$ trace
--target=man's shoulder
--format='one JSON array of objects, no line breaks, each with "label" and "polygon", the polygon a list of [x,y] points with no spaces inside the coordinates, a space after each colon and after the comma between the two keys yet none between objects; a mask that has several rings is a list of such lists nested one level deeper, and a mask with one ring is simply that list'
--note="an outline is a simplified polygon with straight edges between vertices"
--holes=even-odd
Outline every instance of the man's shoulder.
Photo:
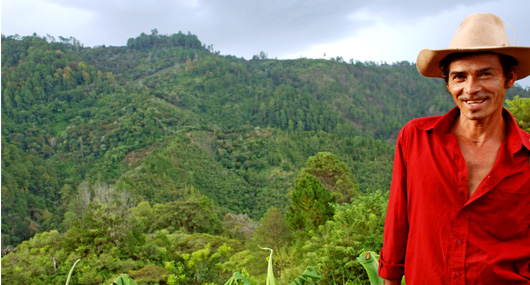
[{"label": "man's shoulder", "polygon": [[513,116],[508,110],[504,109],[503,114],[504,118],[508,125],[509,129],[515,130],[509,132],[509,136],[511,133],[511,138],[516,140],[516,141],[520,140],[523,145],[530,151],[530,133],[529,133],[521,128],[516,121]]},{"label": "man's shoulder", "polygon": [[425,131],[433,129],[443,116],[432,116],[430,117],[426,117],[416,118],[408,122],[403,128],[403,130],[410,130],[408,131],[417,130],[421,130]]},{"label": "man's shoulder", "polygon": [[428,136],[428,133],[432,133],[432,130],[434,130],[435,126],[439,123],[443,116],[433,116],[431,117],[422,117],[413,119],[403,126],[398,136],[398,143],[407,145],[407,144],[411,143],[411,140],[422,140]]}]

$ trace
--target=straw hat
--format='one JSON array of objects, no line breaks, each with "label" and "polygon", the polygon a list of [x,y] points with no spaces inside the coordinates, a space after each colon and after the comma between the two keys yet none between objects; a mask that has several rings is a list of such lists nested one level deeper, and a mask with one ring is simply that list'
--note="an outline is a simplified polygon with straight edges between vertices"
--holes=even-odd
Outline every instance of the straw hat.
[{"label": "straw hat", "polygon": [[463,21],[453,37],[448,49],[435,50],[425,49],[420,52],[417,59],[417,67],[420,73],[427,77],[442,77],[440,66],[440,62],[447,56],[454,53],[483,52],[492,52],[511,56],[518,61],[517,76],[518,80],[530,75],[530,47],[510,46],[503,21],[496,15],[484,13],[470,15]]}]

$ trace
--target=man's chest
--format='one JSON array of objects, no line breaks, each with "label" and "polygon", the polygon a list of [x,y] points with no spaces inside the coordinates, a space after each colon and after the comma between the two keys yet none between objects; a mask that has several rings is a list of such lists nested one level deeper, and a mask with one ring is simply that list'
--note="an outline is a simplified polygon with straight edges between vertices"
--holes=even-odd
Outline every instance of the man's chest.
[{"label": "man's chest", "polygon": [[[456,146],[451,150],[437,146],[432,141],[427,144],[422,144],[422,148],[415,148],[415,151],[408,153],[405,158],[407,171],[407,194],[409,202],[414,202],[415,206],[422,205],[435,209],[446,210],[451,209],[456,210],[461,209],[464,205],[469,204],[490,192],[511,193],[527,193],[530,197],[530,166],[528,162],[528,153],[517,154],[515,158],[508,158],[509,154],[503,149],[486,148],[475,152],[462,151]],[[470,195],[469,189],[473,189],[473,195]]]},{"label": "man's chest", "polygon": [[467,178],[467,183],[468,197],[471,197],[482,182],[492,170],[498,158],[501,143],[481,146],[480,147],[475,145],[463,143],[459,143],[460,149],[466,166]]}]

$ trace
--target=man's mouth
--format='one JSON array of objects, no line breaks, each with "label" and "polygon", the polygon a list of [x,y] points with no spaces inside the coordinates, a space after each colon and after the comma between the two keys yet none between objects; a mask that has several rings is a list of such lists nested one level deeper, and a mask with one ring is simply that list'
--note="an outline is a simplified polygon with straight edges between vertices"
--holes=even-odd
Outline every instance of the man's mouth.
[{"label": "man's mouth", "polygon": [[466,100],[465,102],[468,104],[473,105],[482,103],[486,100],[484,99],[480,100]]},{"label": "man's mouth", "polygon": [[485,106],[487,99],[487,98],[475,98],[471,99],[463,100],[464,103],[467,109],[471,111],[477,111],[481,110]]}]

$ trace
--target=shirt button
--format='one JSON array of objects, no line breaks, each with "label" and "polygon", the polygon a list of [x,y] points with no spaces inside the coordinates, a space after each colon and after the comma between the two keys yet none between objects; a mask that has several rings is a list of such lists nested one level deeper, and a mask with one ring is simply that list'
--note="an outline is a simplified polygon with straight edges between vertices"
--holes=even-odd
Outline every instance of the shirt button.
[{"label": "shirt button", "polygon": [[456,272],[454,275],[456,279],[457,278],[461,277],[461,273],[460,272]]},{"label": "shirt button", "polygon": [[463,243],[463,241],[459,239],[459,240],[456,241],[457,246],[458,245],[462,245]]}]

